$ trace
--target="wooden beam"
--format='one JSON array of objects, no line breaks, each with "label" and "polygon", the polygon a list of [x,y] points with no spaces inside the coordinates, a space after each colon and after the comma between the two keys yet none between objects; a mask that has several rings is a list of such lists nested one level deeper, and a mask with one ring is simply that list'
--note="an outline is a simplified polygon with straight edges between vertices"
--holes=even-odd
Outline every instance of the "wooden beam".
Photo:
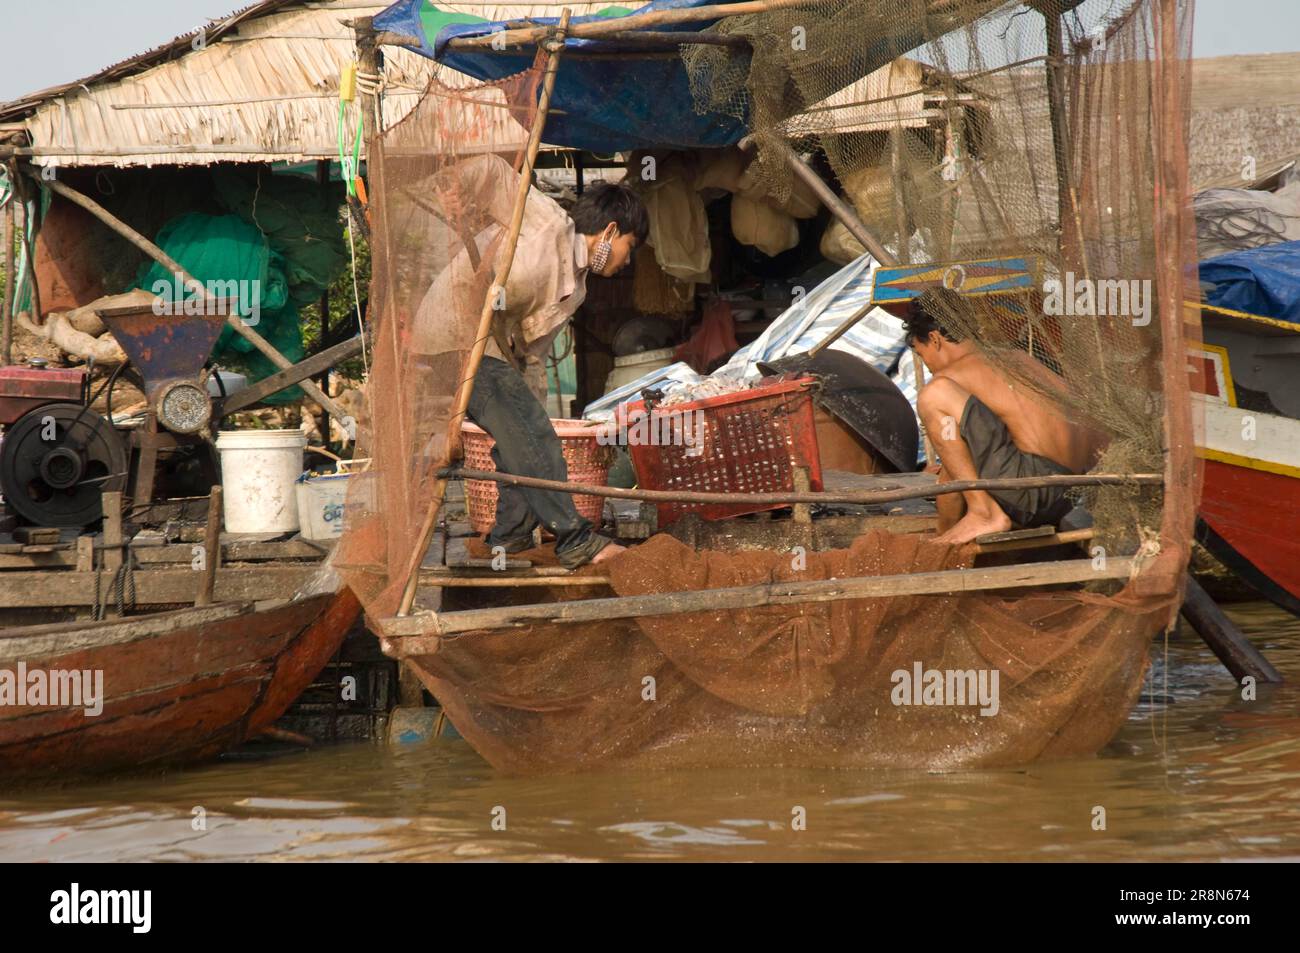
[{"label": "wooden beam", "polygon": [[1036,477],[954,481],[863,492],[801,492],[791,491],[748,493],[732,493],[630,489],[557,481],[465,468],[440,470],[439,477],[489,481],[519,486],[587,495],[660,502],[695,503],[730,503],[754,505],[813,503],[867,505],[900,501],[974,490],[1012,490],[1032,488],[1113,485],[1159,486],[1163,481],[1161,474],[1067,474]]},{"label": "wooden beam", "polygon": [[[328,546],[328,542],[314,546],[301,540],[263,542],[259,541],[226,539],[222,542],[219,563],[261,562],[291,560],[319,562],[323,552],[321,545]],[[84,564],[95,545],[93,536],[81,536],[75,545],[65,544],[49,552],[39,553],[28,551],[20,553],[0,552],[0,571],[22,569],[92,569],[92,565]],[[192,561],[193,553],[192,543],[149,545],[134,543],[129,548],[137,566],[187,565]]]},{"label": "wooden beam", "polygon": [[378,625],[384,638],[396,642],[399,657],[435,653],[443,636],[479,631],[491,631],[534,624],[597,622],[609,619],[755,608],[760,606],[804,604],[899,595],[944,594],[1130,578],[1139,565],[1133,557],[1110,558],[1101,570],[1089,559],[1058,562],[800,582],[776,582],[757,585],[529,605],[510,606],[442,613],[427,613],[381,620]]},{"label": "wooden beam", "polygon": [[359,335],[324,350],[289,367],[279,371],[216,402],[213,417],[217,419],[240,411],[288,387],[298,383],[360,353],[363,346],[363,337]]},{"label": "wooden beam", "polygon": [[[0,608],[92,606],[95,599],[96,572],[38,570],[29,572],[19,571],[0,573]],[[252,602],[287,598],[310,581],[320,568],[310,563],[286,566],[220,567],[217,573],[213,599],[218,602]],[[183,568],[159,570],[134,570],[136,605],[165,604],[185,605],[193,603],[199,590],[202,575],[187,566]],[[112,578],[111,572],[99,573],[101,592],[107,588]]]},{"label": "wooden beam", "polygon": [[1238,682],[1247,676],[1264,683],[1280,683],[1285,680],[1280,673],[1223,612],[1197,581],[1188,574],[1184,601],[1181,611],[1188,623],[1202,638]]},{"label": "wooden beam", "polygon": [[[763,13],[783,9],[810,6],[821,0],[749,0],[732,4],[711,5],[686,9],[674,9],[607,18],[570,26],[567,32],[568,36],[586,38],[602,37],[623,32],[670,24],[711,21],[725,17]],[[526,26],[521,28],[498,31],[480,36],[455,38],[448,42],[447,47],[454,50],[498,49],[503,47],[532,45],[545,38],[554,26]]]}]

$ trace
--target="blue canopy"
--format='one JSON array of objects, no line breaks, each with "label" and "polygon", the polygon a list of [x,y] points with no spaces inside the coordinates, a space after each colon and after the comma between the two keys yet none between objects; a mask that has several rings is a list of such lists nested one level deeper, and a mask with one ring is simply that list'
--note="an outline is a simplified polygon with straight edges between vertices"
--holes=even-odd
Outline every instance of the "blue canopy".
[{"label": "blue canopy", "polygon": [[[677,56],[621,54],[615,59],[574,56],[561,63],[552,97],[553,114],[548,118],[544,138],[547,143],[603,153],[650,147],[723,147],[737,142],[746,132],[744,123],[727,114],[697,114],[682,60]],[[420,53],[481,80],[497,80],[524,70],[533,62],[531,51],[517,55],[478,50],[454,51],[446,46],[452,38],[484,35],[503,29],[508,21],[492,22],[466,14],[441,11],[429,0],[400,0],[374,19],[374,28],[421,39]],[[638,12],[701,6],[718,0],[656,0],[637,10],[615,5],[592,15],[571,18],[573,25]],[[566,52],[599,53],[618,48],[608,40],[571,38],[566,41]],[[706,26],[707,22],[657,26],[655,32],[694,32]],[[559,18],[539,18],[528,21],[536,25],[556,24]]]},{"label": "blue canopy", "polygon": [[1215,285],[1214,290],[1207,295],[1208,303],[1215,306],[1300,324],[1300,240],[1233,252],[1203,261],[1200,265],[1200,279]]}]

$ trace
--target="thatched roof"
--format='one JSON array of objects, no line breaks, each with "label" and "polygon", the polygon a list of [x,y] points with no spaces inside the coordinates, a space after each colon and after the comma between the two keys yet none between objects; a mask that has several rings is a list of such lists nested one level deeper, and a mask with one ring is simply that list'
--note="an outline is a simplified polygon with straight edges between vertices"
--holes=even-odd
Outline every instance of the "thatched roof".
[{"label": "thatched roof", "polygon": [[[31,144],[31,161],[38,165],[95,166],[199,165],[217,162],[268,162],[338,158],[338,80],[342,66],[356,57],[353,32],[346,22],[382,12],[390,4],[381,0],[265,0],[84,79],[29,95],[0,106],[0,134],[22,130]],[[410,51],[384,46],[384,124],[389,127],[408,113],[435,70],[443,81],[453,84],[464,77]],[[555,14],[562,4],[495,5],[439,0],[439,8],[492,20]],[[608,4],[567,3],[577,14]],[[355,129],[356,112],[349,111],[348,129]]]}]

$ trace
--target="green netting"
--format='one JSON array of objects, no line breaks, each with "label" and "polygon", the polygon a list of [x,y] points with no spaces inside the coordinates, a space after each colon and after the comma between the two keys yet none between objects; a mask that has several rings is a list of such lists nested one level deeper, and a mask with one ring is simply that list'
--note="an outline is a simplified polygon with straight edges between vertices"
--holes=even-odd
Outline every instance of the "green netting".
[{"label": "green netting", "polygon": [[[290,295],[285,259],[271,247],[266,236],[255,226],[236,215],[215,216],[191,213],[170,221],[158,234],[156,243],[194,277],[205,284],[236,281],[241,291],[239,312],[265,338],[291,362],[300,360],[304,355],[297,308]],[[257,381],[279,369],[232,329],[225,328],[212,352],[215,362],[244,372]],[[197,293],[179,288],[176,278],[155,262],[142,272],[134,287],[147,289],[170,301],[191,299]],[[293,386],[270,397],[268,403],[286,403],[302,399],[302,390]],[[256,308],[244,307],[256,300]]]}]

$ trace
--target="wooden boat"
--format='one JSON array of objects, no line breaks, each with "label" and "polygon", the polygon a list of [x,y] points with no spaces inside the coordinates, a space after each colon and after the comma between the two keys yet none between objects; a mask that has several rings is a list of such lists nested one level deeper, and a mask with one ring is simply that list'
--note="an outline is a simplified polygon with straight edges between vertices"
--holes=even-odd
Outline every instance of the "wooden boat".
[{"label": "wooden boat", "polygon": [[[5,426],[0,475],[7,501],[2,530],[18,534],[0,548],[0,775],[5,780],[32,775],[70,775],[201,760],[266,731],[321,671],[358,617],[360,604],[325,562],[330,547],[304,541],[237,538],[221,533],[221,489],[214,471],[196,479],[211,496],[185,498],[162,489],[160,456],[178,448],[210,452],[209,438],[222,419],[292,384],[301,383],[338,416],[342,410],[306,379],[360,349],[360,339],[347,340],[294,365],[211,298],[201,315],[163,315],[147,304],[100,311],[144,383],[148,406],[140,420],[127,423],[98,415],[86,397],[84,369],[0,368],[0,420]],[[222,328],[231,326],[255,342],[282,369],[235,395],[209,401],[201,371]],[[98,204],[60,182],[49,185],[178,275],[185,271],[153,244]]]},{"label": "wooden boat", "polygon": [[0,640],[0,777],[7,781],[34,776],[68,776],[198,761],[216,755],[265,732],[326,666],[359,616],[359,603],[324,561],[329,547],[298,540],[264,541],[224,537],[212,572],[194,571],[195,550],[214,555],[212,547],[142,537],[112,545],[120,525],[113,511],[121,494],[105,493],[110,508],[105,533],[78,535],[38,545],[5,544],[0,555]]},{"label": "wooden boat", "polygon": [[1198,541],[1262,595],[1293,614],[1300,615],[1300,382],[1293,371],[1293,356],[1300,345],[1300,326],[1281,320],[1206,305],[1199,308],[1205,342],[1193,348],[1192,359],[1201,365],[1204,384],[1196,398],[1198,412],[1203,415],[1204,429],[1198,440],[1198,453],[1205,461]]},{"label": "wooden boat", "polygon": [[[981,302],[986,357],[1001,351],[1007,373],[1023,354],[1039,356],[1071,383],[1086,420],[1111,416],[1117,456],[1139,471],[893,486],[887,477],[848,493],[813,492],[790,459],[779,492],[737,491],[730,475],[670,491],[582,486],[456,467],[461,427],[495,305],[486,293],[475,326],[433,357],[413,360],[409,344],[425,280],[413,288],[409,275],[432,273],[460,254],[454,236],[489,220],[469,189],[447,188],[429,211],[428,190],[418,203],[408,195],[467,155],[486,151],[479,139],[500,88],[440,90],[435,84],[403,123],[378,135],[370,146],[375,171],[374,273],[379,301],[368,398],[372,407],[370,506],[352,512],[339,561],[391,656],[403,660],[441,703],[457,729],[492,765],[511,772],[563,771],[610,765],[804,765],[933,768],[1021,764],[1041,758],[1096,753],[1120,727],[1141,690],[1151,638],[1172,623],[1182,601],[1196,490],[1183,313],[1184,260],[1195,246],[1186,210],[1167,198],[1187,191],[1179,62],[1188,24],[1169,0],[1137,0],[1106,34],[1108,44],[1065,51],[1064,27],[1056,9],[1045,12],[1048,81],[1036,85],[1036,141],[1023,151],[1057,156],[1056,181],[1034,198],[1057,226],[1045,230],[1041,214],[1019,229],[977,171],[968,194],[983,204],[988,233],[973,262],[932,251],[924,264],[912,263],[898,290],[918,295],[923,287],[989,294],[1007,277],[989,258],[1056,246],[1052,273],[1083,275],[1102,262],[1106,278],[1141,279],[1155,290],[1145,324],[1117,311],[1107,321],[1056,321],[1037,296],[1037,279],[1009,292],[1016,306]],[[685,538],[664,533],[572,575],[534,564],[504,569],[448,556],[461,541],[443,506],[450,481],[494,479],[554,491],[693,505],[794,506],[791,519],[753,526],[729,519]],[[1035,485],[1124,485],[1108,499],[1109,513],[1096,506],[1098,539],[1047,530],[1037,559],[958,549],[866,512],[835,526],[812,518],[812,504],[869,506],[977,488],[986,491]],[[509,79],[528,91],[539,88],[503,253],[480,268],[472,239],[460,237],[485,289],[505,287],[527,202],[528,183],[541,139],[564,146],[573,132],[565,100],[548,123],[559,61],[570,29],[568,10],[555,22],[492,25],[506,40],[539,51],[532,70]],[[377,42],[392,42],[450,62],[495,41],[466,34],[419,37],[417,21],[390,14],[357,31],[363,71],[372,72]],[[803,182],[885,267],[900,264],[848,206],[768,127],[760,150]],[[931,673],[1000,675],[1002,690],[995,718],[955,702],[930,702]],[[696,17],[713,21],[719,8],[647,10],[601,23],[579,22],[569,34],[619,48],[613,33]],[[942,201],[900,212],[898,235],[906,234],[907,218],[927,217],[939,232]],[[945,30],[973,22],[996,5],[959,4]],[[636,113],[627,103],[645,89],[639,75],[625,77],[619,115]],[[586,60],[564,61],[572,90],[594,88],[581,80]],[[382,500],[400,502],[401,513],[423,514],[422,522],[393,521]],[[446,239],[434,246],[412,240],[417,222]],[[1010,166],[1002,171],[1008,193],[1028,185]],[[773,13],[797,0],[772,0],[745,12]],[[1117,139],[1113,104],[1133,112]],[[1036,545],[1033,530],[1007,541],[1022,550]],[[662,110],[646,109],[634,118],[661,123]],[[822,27],[821,43],[834,44],[833,22]],[[784,448],[786,439],[755,439],[763,447]],[[894,145],[896,195],[903,151]]]},{"label": "wooden boat", "polygon": [[358,602],[346,588],[268,603],[231,602],[93,622],[68,622],[7,628],[0,633],[0,674],[39,671],[53,679],[52,673],[100,673],[103,695],[94,701],[95,714],[87,713],[88,698],[76,697],[77,704],[53,704],[48,688],[41,704],[34,704],[30,684],[26,705],[12,702],[0,709],[0,775],[6,782],[26,776],[65,776],[191,762],[210,758],[260,734],[274,723],[328,662],[357,618]]}]

